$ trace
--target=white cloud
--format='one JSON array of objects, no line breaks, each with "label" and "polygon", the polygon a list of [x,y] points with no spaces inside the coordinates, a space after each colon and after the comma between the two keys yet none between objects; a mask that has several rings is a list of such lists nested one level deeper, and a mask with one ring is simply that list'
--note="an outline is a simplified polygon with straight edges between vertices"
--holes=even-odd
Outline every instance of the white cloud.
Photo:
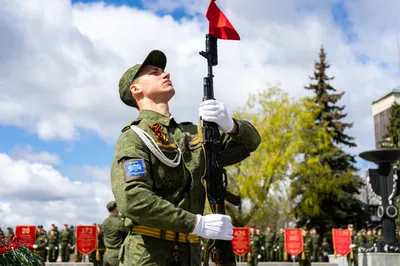
[{"label": "white cloud", "polygon": [[[73,224],[84,223],[82,224],[101,223],[107,216],[106,203],[113,198],[108,180],[104,180],[98,181],[93,179],[73,181],[67,177],[64,176],[50,165],[39,163],[33,163],[23,160],[14,160],[6,154],[0,152],[0,182],[2,185],[0,188],[0,216],[1,224],[12,226],[19,224],[41,224],[49,226],[52,222],[61,225],[65,223]],[[89,166],[85,171],[88,176],[96,176],[100,170],[95,167],[91,170]]]},{"label": "white cloud", "polygon": [[52,154],[48,152],[44,151],[39,152],[37,153],[33,153],[33,149],[32,146],[28,145],[18,145],[13,148],[10,152],[10,156],[15,159],[24,160],[31,162],[47,163],[52,165],[59,164],[61,160],[60,161],[60,157],[56,154]]}]

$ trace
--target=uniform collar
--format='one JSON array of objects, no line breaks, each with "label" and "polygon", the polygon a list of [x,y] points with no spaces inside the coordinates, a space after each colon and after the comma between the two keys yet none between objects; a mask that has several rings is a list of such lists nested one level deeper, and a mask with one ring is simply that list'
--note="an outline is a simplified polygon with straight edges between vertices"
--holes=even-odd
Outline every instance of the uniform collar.
[{"label": "uniform collar", "polygon": [[151,122],[155,124],[157,123],[168,127],[170,124],[170,122],[176,123],[172,115],[171,115],[168,117],[162,114],[152,110],[140,110],[139,114],[138,119],[142,119],[151,120]]}]

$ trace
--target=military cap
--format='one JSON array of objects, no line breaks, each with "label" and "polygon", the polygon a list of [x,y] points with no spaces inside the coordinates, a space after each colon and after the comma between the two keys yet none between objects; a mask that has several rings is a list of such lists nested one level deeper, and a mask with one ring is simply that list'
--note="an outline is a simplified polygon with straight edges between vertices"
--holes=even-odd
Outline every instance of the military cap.
[{"label": "military cap", "polygon": [[63,225],[68,227],[68,224],[65,224]]},{"label": "military cap", "polygon": [[114,201],[110,201],[107,205],[107,207],[106,205],[108,211],[110,212],[114,210],[117,206],[116,202]]},{"label": "military cap", "polygon": [[257,226],[254,224],[252,224],[251,227],[254,228]]},{"label": "military cap", "polygon": [[353,228],[353,224],[348,224],[348,228]]},{"label": "military cap", "polygon": [[166,66],[167,59],[165,55],[162,51],[156,50],[152,50],[147,56],[143,62],[135,65],[131,67],[124,73],[120,79],[119,84],[119,90],[120,98],[123,102],[129,106],[137,108],[135,101],[133,99],[132,94],[130,90],[130,86],[142,68],[147,65],[152,65],[160,68],[164,70]]}]

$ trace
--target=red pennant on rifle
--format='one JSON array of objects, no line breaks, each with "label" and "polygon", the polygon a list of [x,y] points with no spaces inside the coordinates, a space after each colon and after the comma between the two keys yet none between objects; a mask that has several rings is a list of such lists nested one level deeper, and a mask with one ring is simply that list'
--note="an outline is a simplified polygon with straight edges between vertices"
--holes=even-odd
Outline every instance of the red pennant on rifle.
[{"label": "red pennant on rifle", "polygon": [[215,3],[215,0],[211,0],[207,11],[206,16],[209,21],[209,34],[213,35],[219,39],[232,40],[240,40],[240,36],[223,13],[221,11]]}]

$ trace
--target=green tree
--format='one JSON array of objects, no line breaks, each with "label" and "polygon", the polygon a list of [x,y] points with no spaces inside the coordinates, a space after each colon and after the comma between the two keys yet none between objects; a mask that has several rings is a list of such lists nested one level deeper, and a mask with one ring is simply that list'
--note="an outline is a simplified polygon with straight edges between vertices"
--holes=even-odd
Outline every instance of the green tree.
[{"label": "green tree", "polygon": [[[329,145],[331,140],[327,133],[314,124],[314,117],[317,110],[315,106],[303,100],[296,100],[290,97],[277,86],[250,95],[247,104],[236,112],[233,116],[251,121],[261,135],[262,141],[258,149],[248,158],[240,163],[227,168],[228,178],[228,190],[242,197],[242,204],[237,207],[227,204],[226,208],[231,217],[235,226],[246,226],[252,219],[258,221],[261,216],[274,214],[272,204],[278,205],[275,199],[269,197],[271,191],[279,191],[283,182],[288,182],[288,176],[298,167],[300,160],[299,155],[317,147],[322,150]],[[319,167],[316,161],[308,161],[310,169],[317,172]],[[282,205],[281,210],[274,208],[282,213]]]},{"label": "green tree", "polygon": [[383,138],[381,142],[382,147],[392,147],[399,148],[400,144],[400,105],[396,102],[394,102],[391,107],[390,110],[390,114],[389,123],[387,126],[387,131],[388,131]]},{"label": "green tree", "polygon": [[306,164],[295,173],[291,185],[291,198],[296,202],[295,213],[299,225],[317,226],[321,238],[331,227],[343,227],[350,223],[360,226],[369,216],[366,206],[358,198],[359,190],[363,185],[362,179],[356,175],[356,169],[353,164],[355,161],[354,156],[347,153],[342,149],[346,147],[355,147],[354,138],[345,133],[345,129],[352,127],[352,123],[346,123],[342,121],[348,114],[343,113],[345,106],[337,106],[338,101],[343,97],[344,92],[338,93],[329,83],[335,77],[329,77],[326,72],[330,66],[326,60],[326,54],[323,48],[321,47],[318,61],[314,63],[315,70],[309,86],[305,86],[306,89],[313,91],[315,97],[308,99],[321,109],[314,118],[314,123],[325,130],[331,137],[330,149],[316,149],[304,155],[307,159],[316,158],[324,171],[314,172],[308,170]]}]

